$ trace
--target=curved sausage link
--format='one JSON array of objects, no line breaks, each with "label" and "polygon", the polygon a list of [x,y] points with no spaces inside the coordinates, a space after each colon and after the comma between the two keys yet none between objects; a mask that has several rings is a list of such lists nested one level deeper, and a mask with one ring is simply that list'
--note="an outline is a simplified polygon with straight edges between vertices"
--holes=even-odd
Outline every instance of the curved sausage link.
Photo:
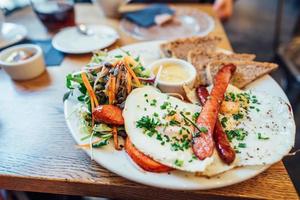
[{"label": "curved sausage link", "polygon": [[[231,164],[234,160],[236,155],[234,150],[231,146],[229,141],[226,135],[223,130],[223,129],[219,120],[217,119],[214,130],[213,134],[213,138],[219,155],[223,162],[224,162],[227,164]],[[208,91],[207,91],[206,87],[202,86],[201,85],[198,89],[197,87],[197,93],[199,98],[202,105],[204,105],[207,100],[207,98],[209,95]]]},{"label": "curved sausage link", "polygon": [[214,146],[213,136],[213,132],[218,115],[219,110],[221,102],[223,101],[224,95],[230,80],[236,68],[233,64],[229,64],[223,66],[216,75],[214,81],[214,86],[211,93],[210,97],[205,104],[197,120],[197,124],[200,130],[204,130],[198,134],[194,134],[193,139],[193,150],[195,154],[200,160],[204,160],[205,158],[209,157],[213,154]]},{"label": "curved sausage link", "polygon": [[125,141],[125,149],[127,153],[132,159],[135,163],[143,169],[147,171],[160,173],[161,172],[168,172],[172,170],[173,169],[169,167],[155,161],[141,152],[137,149],[134,146],[131,142],[129,138],[127,137]]}]

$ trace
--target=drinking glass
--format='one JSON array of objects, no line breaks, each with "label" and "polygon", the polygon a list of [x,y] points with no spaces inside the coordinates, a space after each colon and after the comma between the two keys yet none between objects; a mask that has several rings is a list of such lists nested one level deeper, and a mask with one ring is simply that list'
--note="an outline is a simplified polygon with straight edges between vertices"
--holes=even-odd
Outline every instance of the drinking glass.
[{"label": "drinking glass", "polygon": [[74,26],[75,24],[75,17],[74,4],[73,0],[31,0],[31,4],[34,11],[40,20],[45,26],[49,31],[56,31],[60,29],[65,27]]}]

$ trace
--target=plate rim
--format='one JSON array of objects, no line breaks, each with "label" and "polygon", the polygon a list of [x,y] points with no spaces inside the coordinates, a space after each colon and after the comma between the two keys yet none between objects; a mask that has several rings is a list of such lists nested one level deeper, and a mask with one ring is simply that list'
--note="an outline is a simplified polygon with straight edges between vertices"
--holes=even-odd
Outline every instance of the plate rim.
[{"label": "plate rim", "polygon": [[23,33],[21,37],[20,38],[16,38],[13,40],[11,40],[7,42],[3,45],[1,46],[0,44],[0,49],[3,49],[19,42],[26,38],[28,34],[28,30],[27,29],[24,25],[20,24],[13,23],[9,22],[4,22],[2,26],[2,27],[6,25],[14,26],[16,29],[16,27],[20,29],[22,29]]}]

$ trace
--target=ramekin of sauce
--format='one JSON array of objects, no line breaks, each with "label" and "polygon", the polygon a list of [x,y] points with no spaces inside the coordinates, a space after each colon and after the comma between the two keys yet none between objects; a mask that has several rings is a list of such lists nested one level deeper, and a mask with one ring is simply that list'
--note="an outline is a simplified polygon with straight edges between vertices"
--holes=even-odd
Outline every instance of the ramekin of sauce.
[{"label": "ramekin of sauce", "polygon": [[165,59],[160,59],[152,63],[149,67],[150,68],[152,73],[155,77],[156,78],[157,86],[162,92],[169,93],[177,93],[183,95],[184,95],[183,85],[185,84],[189,84],[195,81],[196,76],[196,72],[195,67],[191,64],[183,60],[174,58],[163,58]]},{"label": "ramekin of sauce", "polygon": [[31,44],[24,44],[20,45],[17,45],[6,49],[0,52],[0,65],[13,80],[27,80],[32,79],[38,76],[44,72],[45,67],[42,50],[39,46]]}]

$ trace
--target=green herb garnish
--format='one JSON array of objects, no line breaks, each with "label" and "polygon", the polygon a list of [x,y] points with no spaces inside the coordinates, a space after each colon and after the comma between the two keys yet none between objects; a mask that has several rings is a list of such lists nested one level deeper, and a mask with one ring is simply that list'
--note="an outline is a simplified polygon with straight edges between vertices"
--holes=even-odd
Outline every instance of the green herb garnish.
[{"label": "green herb garnish", "polygon": [[246,148],[246,143],[239,143],[238,146],[240,148]]},{"label": "green herb garnish", "polygon": [[261,140],[268,140],[269,138],[270,137],[265,137],[261,135],[263,134],[259,133],[258,134],[258,139]]},{"label": "green herb garnish", "polygon": [[174,163],[176,166],[181,167],[182,167],[184,162],[185,161],[181,160],[176,159]]},{"label": "green herb garnish", "polygon": [[239,112],[240,113],[234,114],[232,115],[234,120],[236,120],[243,119],[244,115],[243,114]]},{"label": "green herb garnish", "polygon": [[223,128],[226,128],[226,124],[228,120],[226,117],[223,117],[221,120],[221,124]]},{"label": "green herb garnish", "polygon": [[225,132],[227,135],[228,140],[231,141],[235,138],[235,139],[240,141],[244,140],[244,139],[248,133],[243,129],[239,128],[241,129],[231,130],[226,130]]}]

